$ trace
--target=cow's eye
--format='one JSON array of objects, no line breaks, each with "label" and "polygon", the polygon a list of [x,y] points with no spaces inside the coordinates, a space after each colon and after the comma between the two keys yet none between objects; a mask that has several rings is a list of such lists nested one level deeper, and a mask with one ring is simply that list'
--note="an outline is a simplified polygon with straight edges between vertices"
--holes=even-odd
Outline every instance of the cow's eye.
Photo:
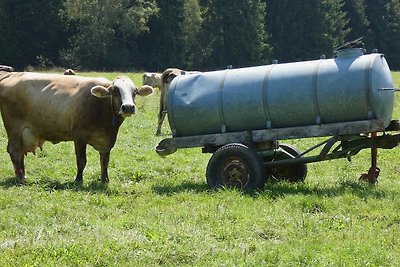
[{"label": "cow's eye", "polygon": [[119,91],[118,87],[112,87],[112,91],[111,89],[112,95],[117,96],[119,95]]}]

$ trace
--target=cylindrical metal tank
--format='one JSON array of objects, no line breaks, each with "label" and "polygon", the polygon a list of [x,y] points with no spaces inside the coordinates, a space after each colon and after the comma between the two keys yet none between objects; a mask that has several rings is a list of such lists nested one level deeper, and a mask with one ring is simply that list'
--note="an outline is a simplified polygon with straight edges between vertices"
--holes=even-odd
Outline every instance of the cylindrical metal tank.
[{"label": "cylindrical metal tank", "polygon": [[169,123],[174,137],[264,129],[313,125],[374,119],[382,121],[386,127],[390,122],[393,110],[394,100],[394,90],[383,90],[393,86],[390,70],[383,55],[378,53],[363,55],[364,50],[359,48],[352,48],[338,51],[337,58],[234,69],[179,76],[173,80],[169,88],[167,102]]}]

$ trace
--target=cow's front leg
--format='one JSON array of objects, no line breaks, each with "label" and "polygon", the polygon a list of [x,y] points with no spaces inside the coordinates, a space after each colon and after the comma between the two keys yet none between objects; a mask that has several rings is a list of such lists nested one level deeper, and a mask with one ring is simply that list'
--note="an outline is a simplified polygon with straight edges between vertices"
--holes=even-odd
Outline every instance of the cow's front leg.
[{"label": "cow's front leg", "polygon": [[110,156],[110,151],[106,152],[99,152],[100,154],[101,175],[100,179],[101,179],[102,182],[108,183],[109,181],[108,172],[108,168]]},{"label": "cow's front leg", "polygon": [[10,156],[11,160],[12,161],[15,173],[15,176],[22,181],[25,181],[26,178],[25,173],[24,159],[24,155],[21,150],[21,149],[15,146],[13,146],[9,141],[7,148],[7,150]]},{"label": "cow's front leg", "polygon": [[83,181],[83,171],[86,165],[87,161],[86,154],[86,150],[87,144],[82,142],[76,141],[74,142],[75,148],[76,159],[77,165],[77,173],[75,181],[77,183],[82,183]]}]

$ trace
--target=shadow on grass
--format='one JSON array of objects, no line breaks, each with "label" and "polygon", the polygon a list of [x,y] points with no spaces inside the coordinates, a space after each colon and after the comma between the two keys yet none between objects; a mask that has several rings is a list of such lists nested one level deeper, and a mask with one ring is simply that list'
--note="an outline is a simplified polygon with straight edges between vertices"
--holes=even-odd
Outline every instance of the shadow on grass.
[{"label": "shadow on grass", "polygon": [[[371,198],[380,199],[386,197],[386,192],[379,190],[379,186],[374,186],[361,181],[344,181],[327,186],[311,185],[305,183],[273,182],[267,182],[263,190],[253,191],[242,191],[243,194],[253,197],[267,196],[273,199],[281,198],[290,195],[298,195],[298,194],[314,196],[326,196],[330,197],[343,195],[349,193],[360,198]],[[206,184],[202,184],[190,182],[187,182],[180,185],[173,185],[155,186],[152,188],[153,192],[159,195],[171,195],[184,192],[202,193],[206,192],[213,193],[217,193],[222,190],[236,190],[234,189],[228,189],[222,188],[215,190],[209,190]]]},{"label": "shadow on grass", "polygon": [[23,185],[27,183],[20,180],[15,177],[7,177],[0,181],[0,186],[5,188],[9,188],[18,186],[22,186]]},{"label": "shadow on grass", "polygon": [[379,186],[371,185],[365,182],[359,181],[343,181],[338,183],[333,183],[330,185],[311,185],[304,183],[293,183],[285,182],[271,183],[267,183],[262,191],[258,192],[254,195],[267,196],[274,199],[277,198],[281,198],[287,195],[300,195],[298,194],[306,195],[330,197],[343,195],[346,194],[350,194],[356,196],[360,198],[368,198],[381,199],[386,197],[386,192],[379,190]]},{"label": "shadow on grass", "polygon": [[173,194],[185,192],[200,193],[209,191],[209,190],[206,184],[202,184],[190,182],[186,182],[181,184],[172,186],[170,185],[157,186],[153,186],[152,191],[157,194],[160,195],[173,195]]},{"label": "shadow on grass", "polygon": [[[332,197],[347,194],[351,194],[360,198],[368,198],[381,199],[387,197],[386,192],[379,189],[379,185],[373,186],[365,182],[359,181],[343,181],[329,185],[311,185],[306,183],[272,182],[267,182],[263,190],[255,191],[242,191],[243,194],[256,198],[264,196],[274,199],[282,198],[289,195],[295,195],[324,196]],[[97,177],[87,177],[88,182],[83,184],[75,183],[75,181],[60,182],[59,180],[50,178],[43,178],[39,180],[29,180],[22,182],[18,179],[14,177],[8,177],[0,181],[0,187],[7,188],[22,186],[37,186],[49,191],[66,190],[70,190],[78,192],[88,192],[94,194],[101,194],[112,195],[113,193],[108,185],[98,180]],[[177,185],[168,185],[153,186],[152,190],[155,194],[168,196],[176,194],[188,192],[197,194],[200,193],[217,193],[222,190],[236,190],[234,189],[225,189],[209,190],[206,183],[185,182]]]},{"label": "shadow on grass", "polygon": [[86,184],[76,183],[74,180],[65,182],[61,182],[58,180],[50,178],[43,178],[39,180],[29,180],[22,181],[15,177],[8,177],[0,181],[0,187],[7,188],[22,186],[38,186],[46,190],[51,191],[64,190],[81,191],[85,192],[105,194],[109,194],[108,184],[106,184],[94,177],[90,177],[87,179],[91,181]]}]

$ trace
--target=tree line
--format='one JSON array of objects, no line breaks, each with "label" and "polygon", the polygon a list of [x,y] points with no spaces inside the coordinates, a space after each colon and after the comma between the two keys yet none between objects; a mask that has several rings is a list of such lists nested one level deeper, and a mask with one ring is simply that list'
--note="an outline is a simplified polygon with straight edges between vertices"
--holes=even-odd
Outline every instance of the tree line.
[{"label": "tree line", "polygon": [[400,0],[246,0],[98,0],[0,0],[0,64],[12,65],[18,69],[62,67],[84,70],[133,70],[161,71],[169,67],[200,70],[211,70],[225,68],[229,65],[236,67],[269,64],[275,59],[284,62],[317,59],[323,54],[327,57],[333,56],[334,48],[350,40],[362,37],[368,53],[375,48],[384,53],[392,69],[400,69]]}]

